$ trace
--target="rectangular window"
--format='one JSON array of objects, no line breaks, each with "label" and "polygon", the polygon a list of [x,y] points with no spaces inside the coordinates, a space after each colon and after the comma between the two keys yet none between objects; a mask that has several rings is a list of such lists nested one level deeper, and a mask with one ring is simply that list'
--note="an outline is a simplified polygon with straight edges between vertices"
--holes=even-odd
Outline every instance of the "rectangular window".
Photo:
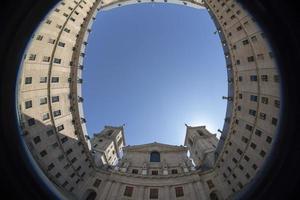
[{"label": "rectangular window", "polygon": [[248,143],[249,139],[243,136],[242,135],[242,140],[244,143]]},{"label": "rectangular window", "polygon": [[175,187],[175,191],[176,197],[180,197],[184,196],[183,187]]},{"label": "rectangular window", "polygon": [[54,63],[59,64],[61,64],[61,59],[55,58],[54,59]]},{"label": "rectangular window", "polygon": [[48,104],[47,103],[47,97],[44,97],[40,98],[40,105]]},{"label": "rectangular window", "polygon": [[63,30],[68,33],[70,33],[70,29],[66,28]]},{"label": "rectangular window", "polygon": [[253,143],[251,143],[250,146],[252,149],[255,149],[257,145]]},{"label": "rectangular window", "polygon": [[242,76],[239,76],[239,81],[242,82]]},{"label": "rectangular window", "polygon": [[272,124],[276,126],[277,124],[278,119],[277,121],[277,119],[273,117],[272,120]]},{"label": "rectangular window", "polygon": [[47,136],[50,136],[54,134],[54,132],[51,128],[51,130],[49,130],[46,132]]},{"label": "rectangular window", "polygon": [[241,155],[243,153],[241,149],[237,149],[237,153]]},{"label": "rectangular window", "polygon": [[251,57],[247,57],[248,62],[254,62],[254,56],[249,56]]},{"label": "rectangular window", "polygon": [[96,179],[93,185],[94,187],[98,188],[101,183],[101,180],[100,179]]},{"label": "rectangular window", "polygon": [[25,101],[25,109],[31,108],[32,106],[32,101],[30,99],[29,101]]},{"label": "rectangular window", "polygon": [[256,135],[260,137],[262,134],[262,132],[260,130],[256,129],[255,134]]},{"label": "rectangular window", "polygon": [[53,82],[51,83],[58,83],[59,81],[59,77],[52,77],[51,81]]},{"label": "rectangular window", "polygon": [[244,158],[247,162],[248,161],[251,159],[246,155],[245,154]]},{"label": "rectangular window", "polygon": [[51,39],[51,37],[48,41],[48,43],[53,44],[55,43],[55,39]]},{"label": "rectangular window", "polygon": [[58,42],[58,46],[63,47],[65,47],[65,43],[61,42]]},{"label": "rectangular window", "polygon": [[56,142],[52,144],[52,146],[54,149],[58,147],[58,143]]},{"label": "rectangular window", "polygon": [[246,123],[245,127],[247,130],[252,131],[253,127],[251,125],[247,124]]},{"label": "rectangular window", "polygon": [[51,171],[55,166],[52,162],[49,166],[48,164],[48,171]]},{"label": "rectangular window", "polygon": [[48,56],[44,56],[42,61],[45,62],[50,62],[50,57]]},{"label": "rectangular window", "polygon": [[43,157],[47,155],[47,154],[46,150],[44,150],[40,152],[40,156]]},{"label": "rectangular window", "polygon": [[243,45],[245,45],[249,44],[249,42],[247,38],[246,40],[244,40],[242,41]]},{"label": "rectangular window", "polygon": [[43,36],[41,35],[37,35],[36,40],[37,40],[41,41],[43,38]]},{"label": "rectangular window", "polygon": [[268,104],[268,98],[266,97],[261,97],[261,102],[264,104]]},{"label": "rectangular window", "polygon": [[251,109],[249,109],[249,114],[253,116],[256,116],[256,111]]},{"label": "rectangular window", "polygon": [[45,113],[45,115],[44,113],[42,117],[43,121],[44,121],[49,119],[50,117],[49,113]]},{"label": "rectangular window", "polygon": [[62,144],[66,142],[67,140],[68,142],[68,137],[64,136],[61,140]]},{"label": "rectangular window", "polygon": [[237,31],[241,31],[242,29],[241,25],[240,27],[239,25],[236,29]]},{"label": "rectangular window", "polygon": [[267,136],[266,141],[267,143],[271,143],[272,142],[272,138],[269,136]]},{"label": "rectangular window", "polygon": [[259,116],[260,119],[265,120],[266,118],[266,114],[261,112]]},{"label": "rectangular window", "polygon": [[52,96],[52,103],[59,102],[59,96]]},{"label": "rectangular window", "polygon": [[36,54],[30,54],[28,59],[32,61],[34,61],[36,58]]},{"label": "rectangular window", "polygon": [[256,36],[252,36],[251,38],[252,42],[257,42],[257,37]]},{"label": "rectangular window", "polygon": [[37,136],[33,138],[34,143],[36,144],[40,142],[41,142],[40,136]]},{"label": "rectangular window", "polygon": [[158,171],[156,170],[152,170],[152,175],[158,175]]},{"label": "rectangular window", "polygon": [[132,169],[132,174],[138,174],[138,169]]},{"label": "rectangular window", "polygon": [[53,22],[51,20],[47,19],[46,22],[47,24],[51,24]]},{"label": "rectangular window", "polygon": [[150,188],[150,194],[149,198],[152,199],[158,199],[158,194],[159,190],[156,188]]},{"label": "rectangular window", "polygon": [[268,80],[268,76],[266,75],[261,75],[261,80],[267,82]]},{"label": "rectangular window", "polygon": [[263,158],[265,156],[266,152],[262,150],[261,150],[260,154]]},{"label": "rectangular window", "polygon": [[63,125],[59,125],[57,128],[58,131],[60,131],[64,129],[64,125],[62,124]]},{"label": "rectangular window", "polygon": [[250,95],[250,101],[258,102],[257,101],[257,96],[255,95]]},{"label": "rectangular window", "polygon": [[61,110],[57,110],[53,112],[54,117],[60,116],[61,114]]},{"label": "rectangular window", "polygon": [[132,197],[133,191],[133,187],[127,186],[125,187],[124,196],[131,197]]},{"label": "rectangular window", "polygon": [[40,77],[40,83],[47,83],[47,77]]},{"label": "rectangular window", "polygon": [[25,84],[31,84],[32,82],[32,77],[26,77],[25,80]]},{"label": "rectangular window", "polygon": [[257,81],[257,76],[255,75],[251,75],[250,77],[250,81]]},{"label": "rectangular window", "polygon": [[178,170],[176,169],[172,169],[171,172],[173,174],[178,174]]},{"label": "rectangular window", "polygon": [[277,108],[281,107],[280,106],[280,101],[278,100],[274,100],[274,106]]}]

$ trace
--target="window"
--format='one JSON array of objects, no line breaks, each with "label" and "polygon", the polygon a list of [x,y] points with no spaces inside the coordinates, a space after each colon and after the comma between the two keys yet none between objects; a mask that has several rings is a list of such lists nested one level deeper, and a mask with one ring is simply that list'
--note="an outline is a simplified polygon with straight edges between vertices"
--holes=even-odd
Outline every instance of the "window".
[{"label": "window", "polygon": [[53,82],[51,83],[58,83],[59,81],[59,77],[52,77],[51,81]]},{"label": "window", "polygon": [[101,180],[100,179],[96,179],[93,185],[94,187],[98,188],[101,183]]},{"label": "window", "polygon": [[47,77],[40,77],[40,83],[47,83]]},{"label": "window", "polygon": [[36,38],[36,40],[37,40],[41,41],[43,38],[43,36],[42,35],[38,35]]},{"label": "window", "polygon": [[266,114],[261,112],[259,116],[260,119],[265,120],[266,118]]},{"label": "window", "polygon": [[127,186],[125,187],[124,196],[131,197],[132,197],[133,191],[133,187]]},{"label": "window", "polygon": [[261,75],[261,80],[265,82],[269,81],[268,80],[268,76],[266,75]]},{"label": "window", "polygon": [[243,153],[241,149],[237,149],[237,153],[241,155]]},{"label": "window", "polygon": [[280,101],[278,100],[274,100],[274,106],[277,108],[281,107],[280,106]]},{"label": "window", "polygon": [[151,152],[150,157],[150,162],[160,162],[160,153],[155,151],[153,152]]},{"label": "window", "polygon": [[252,131],[253,127],[251,125],[247,124],[246,124],[245,128],[250,131]]},{"label": "window", "polygon": [[25,84],[31,84],[32,82],[32,77],[26,77],[25,80]]},{"label": "window", "polygon": [[54,63],[59,64],[61,63],[61,59],[57,58],[54,58]]},{"label": "window", "polygon": [[239,93],[239,99],[242,99],[242,95],[243,94]]},{"label": "window", "polygon": [[175,191],[176,197],[180,197],[184,196],[183,187],[175,187]]},{"label": "window", "polygon": [[60,131],[64,129],[64,125],[62,124],[63,125],[59,125],[57,128],[58,131]]},{"label": "window", "polygon": [[66,28],[63,30],[68,33],[70,33],[70,29]]},{"label": "window", "polygon": [[49,130],[46,132],[47,136],[50,136],[54,134],[54,132],[51,128],[51,130]]},{"label": "window", "polygon": [[58,147],[58,143],[56,142],[52,144],[52,146],[54,149]]},{"label": "window", "polygon": [[34,118],[30,118],[29,120],[28,118],[28,126],[33,126],[35,123],[35,119]]},{"label": "window", "polygon": [[45,62],[50,62],[50,57],[48,56],[44,56],[42,61]]},{"label": "window", "polygon": [[252,42],[257,42],[257,37],[256,36],[252,36],[251,38]]},{"label": "window", "polygon": [[240,164],[239,166],[240,170],[243,170],[245,168]]},{"label": "window", "polygon": [[208,179],[207,184],[209,188],[210,189],[214,187],[214,185],[212,181],[213,180],[209,180]]},{"label": "window", "polygon": [[64,136],[61,140],[62,144],[66,142],[67,140],[68,142],[68,137]]},{"label": "window", "polygon": [[51,39],[51,37],[48,41],[48,43],[53,44],[55,43],[55,39]]},{"label": "window", "polygon": [[250,95],[250,101],[258,102],[257,101],[257,96],[255,95]]},{"label": "window", "polygon": [[132,174],[138,174],[138,169],[133,169],[132,172]]},{"label": "window", "polygon": [[243,45],[245,45],[249,44],[249,43],[248,39],[244,40],[243,41]]},{"label": "window", "polygon": [[263,158],[265,156],[266,152],[262,150],[261,150],[260,154]]},{"label": "window", "polygon": [[65,43],[61,42],[58,42],[58,46],[63,47],[65,47]]},{"label": "window", "polygon": [[53,112],[54,117],[60,116],[61,114],[61,110],[57,110]]},{"label": "window", "polygon": [[251,159],[246,155],[245,154],[244,158],[247,162],[248,161]]},{"label": "window", "polygon": [[240,65],[240,60],[236,60],[236,65]]},{"label": "window", "polygon": [[248,62],[254,62],[254,56],[249,56],[251,57],[247,57]]},{"label": "window", "polygon": [[243,136],[242,135],[242,140],[244,143],[248,143],[249,139]]},{"label": "window", "polygon": [[267,143],[271,143],[272,142],[272,138],[269,136],[267,136],[266,141]]},{"label": "window", "polygon": [[52,96],[52,103],[57,102],[59,102],[59,96]]},{"label": "window", "polygon": [[53,22],[51,20],[47,19],[46,22],[47,24],[51,24]]},{"label": "window", "polygon": [[47,97],[44,97],[40,98],[40,105],[48,104],[47,103]]},{"label": "window", "polygon": [[252,167],[255,171],[257,169],[257,165],[255,164],[253,164]]},{"label": "window", "polygon": [[45,115],[44,113],[42,117],[43,121],[44,121],[49,119],[50,117],[49,113],[45,113]]},{"label": "window", "polygon": [[36,54],[30,54],[29,56],[29,60],[34,61],[36,58]]},{"label": "window", "polygon": [[62,174],[58,172],[55,176],[57,178],[59,178],[61,175]]},{"label": "window", "polygon": [[67,156],[68,155],[74,151],[70,148],[66,151]]},{"label": "window", "polygon": [[32,101],[30,99],[29,101],[25,101],[25,109],[31,108],[32,106]]},{"label": "window", "polygon": [[241,83],[242,79],[242,76],[239,76],[239,80]]},{"label": "window", "polygon": [[157,188],[150,188],[150,194],[149,198],[152,199],[158,199],[158,192],[159,192]]},{"label": "window", "polygon": [[172,169],[171,172],[173,174],[178,174],[178,170],[176,169]]},{"label": "window", "polygon": [[66,187],[68,183],[68,181],[65,181],[62,185],[62,187]]},{"label": "window", "polygon": [[71,159],[71,163],[73,163],[77,161],[77,158],[75,157]]},{"label": "window", "polygon": [[277,125],[277,121],[279,121],[277,119],[273,117],[272,120],[272,122],[270,122],[274,125]]},{"label": "window", "polygon": [[262,103],[267,104],[268,104],[268,98],[266,97],[262,97],[261,100]]},{"label": "window", "polygon": [[257,76],[255,75],[251,75],[250,77],[250,81],[257,81]]},{"label": "window", "polygon": [[253,143],[251,143],[250,146],[251,148],[255,149],[257,145]]},{"label": "window", "polygon": [[236,29],[237,31],[241,31],[242,29],[241,25],[240,27],[239,25]]},{"label": "window", "polygon": [[235,163],[237,163],[237,159],[236,158],[232,158],[232,161]]},{"label": "window", "polygon": [[255,134],[255,135],[260,136],[262,135],[262,132],[260,130],[256,129]]},{"label": "window", "polygon": [[48,171],[51,171],[55,166],[52,162],[49,166],[48,164]]},{"label": "window", "polygon": [[253,116],[256,116],[256,111],[251,109],[249,109],[249,114]]},{"label": "window", "polygon": [[40,156],[43,157],[47,155],[47,154],[46,150],[44,150],[40,152]]},{"label": "window", "polygon": [[37,136],[33,138],[34,143],[36,144],[40,142],[41,142],[41,140],[39,136]]},{"label": "window", "polygon": [[158,171],[156,170],[152,170],[151,173],[153,175],[158,175]]}]

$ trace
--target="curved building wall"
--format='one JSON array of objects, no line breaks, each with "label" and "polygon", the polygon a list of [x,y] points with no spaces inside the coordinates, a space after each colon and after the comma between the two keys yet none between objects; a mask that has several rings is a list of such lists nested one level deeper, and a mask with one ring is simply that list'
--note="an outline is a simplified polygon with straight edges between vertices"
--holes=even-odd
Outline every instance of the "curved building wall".
[{"label": "curved building wall", "polygon": [[[86,131],[85,120],[83,114],[81,89],[84,52],[90,30],[97,10],[108,9],[118,6],[126,5],[126,1],[104,1],[82,0],[74,1],[68,0],[60,3],[51,11],[34,34],[26,52],[20,75],[18,106],[24,138],[32,155],[47,176],[57,187],[76,198],[85,198],[88,190],[96,192],[96,199],[102,199],[99,194],[115,195],[110,193],[112,187],[123,188],[128,182],[139,187],[143,186],[136,195],[146,195],[149,189],[148,183],[152,186],[161,183],[160,179],[139,177],[96,169],[90,151],[89,137]],[[208,0],[203,3],[194,1],[181,1],[182,4],[198,7],[203,4],[207,9],[215,23],[223,45],[228,71],[228,103],[222,135],[216,151],[217,159],[214,168],[205,172],[199,171],[184,175],[184,178],[172,178],[161,186],[165,190],[174,190],[176,184],[183,184],[182,180],[190,180],[185,182],[184,191],[188,188],[195,188],[195,194],[209,199],[212,192],[220,198],[229,198],[248,184],[263,164],[271,147],[279,117],[280,98],[279,79],[275,61],[265,36],[254,20],[236,1]],[[94,188],[95,179],[99,179],[104,187]],[[138,0],[134,3],[146,2]],[[203,185],[198,187],[198,181]],[[181,199],[192,197],[185,196]],[[124,191],[120,189],[120,195]]]}]

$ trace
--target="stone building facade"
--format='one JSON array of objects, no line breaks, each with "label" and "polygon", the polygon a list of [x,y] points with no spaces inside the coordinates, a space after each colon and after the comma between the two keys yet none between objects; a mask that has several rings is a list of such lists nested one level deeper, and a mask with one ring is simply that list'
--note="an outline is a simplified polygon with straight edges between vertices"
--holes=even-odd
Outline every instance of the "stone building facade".
[{"label": "stone building facade", "polygon": [[[140,188],[135,190],[134,195],[143,195],[150,191],[138,185],[148,181],[151,186],[166,186],[165,190],[174,190],[166,185],[171,182],[183,184],[190,188],[197,186],[196,195],[205,194],[206,199],[212,194],[212,198],[217,197],[225,199],[231,199],[251,181],[263,165],[273,144],[279,120],[280,106],[280,77],[277,70],[276,62],[266,36],[257,24],[254,18],[234,0],[174,1],[149,1],[139,0],[135,1],[87,0],[64,0],[59,3],[45,18],[35,32],[26,50],[19,74],[17,108],[22,135],[33,158],[56,188],[64,195],[71,199],[82,199],[88,193],[98,199],[106,193],[114,198],[119,199],[110,192],[110,188],[126,187],[115,184],[119,179],[125,183],[128,177],[120,174],[97,168],[91,149],[90,139],[86,130],[84,114],[82,108],[84,100],[81,93],[82,76],[84,53],[91,27],[98,11],[136,3],[174,3],[199,9],[205,8],[214,22],[223,47],[228,79],[228,95],[224,98],[227,102],[227,108],[221,137],[214,153],[209,151],[198,157],[203,158],[206,154],[207,160],[202,164],[213,167],[205,172],[200,172],[201,168],[197,169],[188,176],[168,179],[150,178],[146,181],[138,176],[129,178]],[[93,185],[97,180],[106,186],[102,191],[98,191]],[[198,155],[191,154],[199,166],[201,161],[196,159]],[[205,144],[196,144],[199,148]]]}]

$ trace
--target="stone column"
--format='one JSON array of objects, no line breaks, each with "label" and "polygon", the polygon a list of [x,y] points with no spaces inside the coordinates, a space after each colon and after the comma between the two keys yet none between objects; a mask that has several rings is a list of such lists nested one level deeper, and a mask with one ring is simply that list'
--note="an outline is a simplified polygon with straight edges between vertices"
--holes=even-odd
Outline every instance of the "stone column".
[{"label": "stone column", "polygon": [[111,188],[112,182],[111,180],[107,180],[106,183],[106,184],[103,190],[101,195],[100,200],[106,200],[109,194]]}]

